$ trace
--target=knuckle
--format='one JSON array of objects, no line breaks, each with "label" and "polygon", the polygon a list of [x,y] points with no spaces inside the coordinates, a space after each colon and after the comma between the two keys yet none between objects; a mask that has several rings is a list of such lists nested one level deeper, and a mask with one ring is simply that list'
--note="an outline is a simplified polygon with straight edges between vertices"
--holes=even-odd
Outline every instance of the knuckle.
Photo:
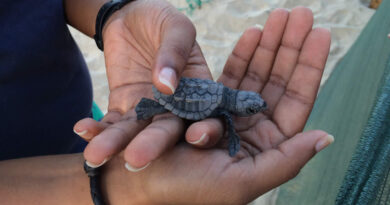
[{"label": "knuckle", "polygon": [[176,55],[178,59],[187,59],[189,55],[189,53],[188,49],[183,46],[179,45],[172,45],[169,47],[169,51],[170,50]]},{"label": "knuckle", "polygon": [[269,83],[277,87],[281,88],[285,88],[287,86],[287,82],[282,76],[278,74],[272,73],[269,80]]},{"label": "knuckle", "polygon": [[156,133],[160,133],[160,134],[165,136],[169,136],[173,133],[170,132],[172,131],[170,130],[164,126],[152,124],[149,127],[148,125],[148,129],[151,131],[155,131]]},{"label": "knuckle", "polygon": [[301,169],[303,166],[299,160],[296,160],[296,154],[298,153],[291,152],[285,145],[284,147],[282,143],[278,148],[278,149],[283,156],[283,161],[285,162],[284,177],[284,181],[287,181],[294,178],[299,174]]},{"label": "knuckle", "polygon": [[314,100],[311,99],[306,96],[303,95],[303,94],[296,90],[290,89],[288,88],[285,93],[285,97],[286,96],[291,99],[297,101],[302,104],[312,106],[314,104]]},{"label": "knuckle", "polygon": [[225,69],[224,68],[223,73],[228,79],[235,79],[239,78],[238,74],[236,73],[234,69]]},{"label": "knuckle", "polygon": [[254,82],[257,82],[263,84],[265,83],[265,79],[263,79],[259,73],[254,70],[249,70],[246,75],[247,78]]}]

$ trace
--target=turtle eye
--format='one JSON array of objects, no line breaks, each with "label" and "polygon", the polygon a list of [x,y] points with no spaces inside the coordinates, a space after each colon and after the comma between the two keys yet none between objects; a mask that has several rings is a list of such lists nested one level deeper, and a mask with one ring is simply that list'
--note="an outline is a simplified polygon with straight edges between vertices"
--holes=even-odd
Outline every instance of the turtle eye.
[{"label": "turtle eye", "polygon": [[253,108],[251,107],[247,109],[247,113],[252,114],[254,114],[258,112]]}]

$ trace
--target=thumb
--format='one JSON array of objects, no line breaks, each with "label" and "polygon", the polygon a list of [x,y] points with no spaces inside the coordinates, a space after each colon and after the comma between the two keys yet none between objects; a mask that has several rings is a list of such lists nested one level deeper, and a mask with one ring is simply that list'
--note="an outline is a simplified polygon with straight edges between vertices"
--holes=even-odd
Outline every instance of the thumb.
[{"label": "thumb", "polygon": [[176,10],[174,15],[168,15],[162,25],[160,46],[157,53],[153,70],[153,83],[159,91],[165,94],[173,94],[178,84],[182,72],[187,63],[188,58],[192,50],[192,48],[195,44],[196,31],[191,21],[185,16]]},{"label": "thumb", "polygon": [[255,164],[259,174],[256,178],[259,186],[259,190],[267,191],[295,177],[306,163],[317,153],[329,145],[334,142],[334,137],[323,131],[319,130],[313,130],[297,134],[297,135],[279,145],[278,149],[272,149],[256,156]]}]

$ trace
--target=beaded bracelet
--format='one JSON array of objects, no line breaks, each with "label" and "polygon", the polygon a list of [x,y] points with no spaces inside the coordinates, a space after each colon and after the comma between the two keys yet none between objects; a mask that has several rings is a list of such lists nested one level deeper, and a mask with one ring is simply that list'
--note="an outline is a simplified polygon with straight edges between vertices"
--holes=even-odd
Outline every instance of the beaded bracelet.
[{"label": "beaded bracelet", "polygon": [[103,198],[103,196],[100,189],[99,190],[100,184],[100,180],[99,176],[101,172],[100,167],[94,168],[87,165],[86,160],[84,163],[84,170],[89,177],[90,179],[90,187],[92,200],[95,205],[104,205],[106,204]]}]

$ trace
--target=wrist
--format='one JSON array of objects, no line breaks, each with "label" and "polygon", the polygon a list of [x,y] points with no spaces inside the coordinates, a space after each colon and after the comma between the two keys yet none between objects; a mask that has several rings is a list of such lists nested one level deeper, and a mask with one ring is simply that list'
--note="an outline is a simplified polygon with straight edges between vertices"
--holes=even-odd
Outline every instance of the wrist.
[{"label": "wrist", "polygon": [[143,191],[143,184],[140,175],[141,173],[130,173],[124,166],[125,162],[122,157],[114,157],[102,168],[101,179],[101,183],[103,195],[107,204],[149,204],[148,199],[146,195]]},{"label": "wrist", "polygon": [[121,8],[136,0],[113,0],[111,1],[106,3],[100,8],[96,18],[95,33],[94,38],[98,48],[103,51],[104,50],[103,39],[103,29],[108,20],[113,14],[118,13]]},{"label": "wrist", "polygon": [[65,16],[68,24],[82,32],[87,35],[91,37],[95,34],[95,27],[96,17],[101,6],[111,0],[81,0],[83,1],[77,0],[63,0],[64,6]]}]

